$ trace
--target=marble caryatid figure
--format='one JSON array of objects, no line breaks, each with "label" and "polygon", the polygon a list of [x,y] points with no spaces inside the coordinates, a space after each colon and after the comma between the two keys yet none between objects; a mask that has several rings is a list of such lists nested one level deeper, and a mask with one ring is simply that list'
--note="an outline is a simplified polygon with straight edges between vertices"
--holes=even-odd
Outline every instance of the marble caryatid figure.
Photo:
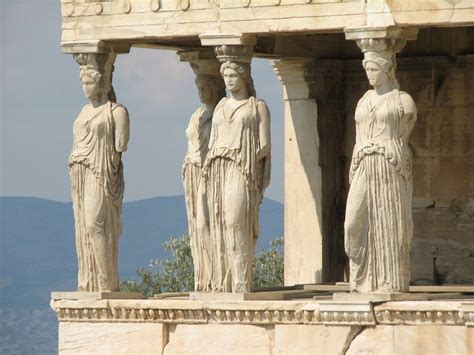
[{"label": "marble caryatid figure", "polygon": [[78,264],[78,291],[119,291],[118,263],[118,240],[122,231],[121,210],[124,189],[123,168],[121,158],[122,152],[126,151],[129,138],[129,116],[125,107],[117,103],[111,83],[115,54],[77,54],[73,56],[80,65],[80,77],[85,95],[91,102],[85,105],[74,123],[73,130],[73,146],[68,165],[70,174],[75,223]]},{"label": "marble caryatid figure", "polygon": [[209,213],[210,237],[213,248],[211,259],[212,270],[211,287],[213,292],[249,292],[252,284],[253,251],[259,232],[259,208],[264,192],[270,181],[270,113],[264,101],[257,99],[250,70],[251,47],[243,46],[221,46],[216,49],[217,57],[222,63],[220,72],[230,95],[219,102],[214,111],[209,148],[203,169],[203,182],[206,187]]},{"label": "marble caryatid figure", "polygon": [[[214,109],[219,100],[226,94],[222,79],[219,74],[219,61],[215,60],[202,60],[190,64],[197,75],[195,82],[198,89],[199,97],[203,105],[196,110],[191,117],[186,132],[188,146],[182,171],[188,220],[188,226],[194,269],[194,282],[196,291],[211,291],[211,258],[212,246],[209,239],[209,222],[207,208],[207,198],[204,190],[200,188],[200,183],[203,164],[207,155],[211,128],[211,123]],[[202,215],[201,224],[198,231],[197,220],[198,206]]]},{"label": "marble caryatid figure", "polygon": [[351,291],[363,293],[380,292],[378,293],[408,292],[410,275],[409,253],[413,230],[412,215],[412,154],[408,142],[417,117],[416,105],[410,95],[400,90],[395,74],[396,68],[395,54],[397,41],[380,39],[358,44],[364,52],[363,66],[373,89],[366,92],[358,103],[355,113],[356,139],[350,170],[350,187],[347,202],[345,226],[345,248],[350,260],[350,279]]}]

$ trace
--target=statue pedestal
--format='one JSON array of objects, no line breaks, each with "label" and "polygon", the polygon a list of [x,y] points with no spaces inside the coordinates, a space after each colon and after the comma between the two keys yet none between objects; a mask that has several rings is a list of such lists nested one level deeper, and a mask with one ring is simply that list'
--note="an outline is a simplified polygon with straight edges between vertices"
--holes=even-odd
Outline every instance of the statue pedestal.
[{"label": "statue pedestal", "polygon": [[366,293],[368,294],[360,293],[333,293],[333,300],[338,302],[342,301],[355,302],[376,302],[399,301],[416,301],[429,300],[429,293]]},{"label": "statue pedestal", "polygon": [[143,299],[144,297],[141,293],[131,292],[96,292],[74,291],[64,291],[66,292],[58,291],[54,292],[51,292],[51,299],[56,300],[90,300],[125,299]]}]

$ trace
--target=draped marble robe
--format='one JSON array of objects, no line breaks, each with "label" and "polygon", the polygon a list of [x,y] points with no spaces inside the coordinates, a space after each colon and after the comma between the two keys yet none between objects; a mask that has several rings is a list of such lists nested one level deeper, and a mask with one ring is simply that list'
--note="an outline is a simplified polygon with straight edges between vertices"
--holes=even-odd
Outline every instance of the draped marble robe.
[{"label": "draped marble robe", "polygon": [[258,113],[257,103],[265,105],[263,101],[250,97],[226,115],[226,103],[229,98],[223,98],[215,108],[212,123],[211,137],[208,154],[203,169],[203,177],[207,192],[207,203],[209,211],[210,234],[213,251],[211,256],[212,270],[211,286],[213,292],[249,292],[252,282],[253,254],[256,240],[259,233],[259,208],[264,192],[270,181],[270,155],[258,160],[261,147],[260,142],[260,124],[261,119]]},{"label": "draped marble robe", "polygon": [[[182,174],[185,193],[185,199],[188,221],[188,226],[194,270],[194,283],[196,291],[210,291],[211,266],[210,255],[212,247],[209,243],[209,229],[207,213],[207,202],[205,193],[200,186],[202,171],[202,166],[207,154],[211,128],[212,110],[206,111],[205,105],[196,110],[190,119],[186,134],[188,144],[187,153],[184,160]],[[198,213],[205,214],[201,219],[201,226],[197,226],[197,217]],[[205,210],[198,211],[198,208]]]},{"label": "draped marble robe", "polygon": [[73,146],[68,163],[71,182],[76,235],[76,244],[78,259],[78,291],[119,291],[118,262],[118,239],[122,232],[121,211],[124,188],[123,169],[121,154],[116,150],[115,141],[119,137],[115,137],[115,127],[113,112],[119,107],[126,109],[118,104],[109,101],[97,108],[86,104],[73,124]]},{"label": "draped marble robe", "polygon": [[395,89],[381,97],[376,103],[371,102],[371,97],[377,97],[372,90],[368,91],[359,102],[355,111],[356,131],[356,143],[354,148],[350,171],[350,188],[347,202],[345,228],[345,249],[350,259],[350,277],[351,291],[364,293],[373,292],[408,292],[410,275],[409,252],[413,232],[412,211],[412,162],[411,153],[408,143],[416,118],[416,112],[407,115],[402,101],[402,96],[412,101],[410,95]]}]

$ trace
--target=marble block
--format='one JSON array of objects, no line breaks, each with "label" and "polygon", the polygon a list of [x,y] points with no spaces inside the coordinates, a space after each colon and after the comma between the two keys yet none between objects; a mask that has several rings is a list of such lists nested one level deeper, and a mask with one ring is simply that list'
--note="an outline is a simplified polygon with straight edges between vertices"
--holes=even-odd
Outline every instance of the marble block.
[{"label": "marble block", "polygon": [[59,327],[59,334],[58,353],[62,355],[67,354],[161,354],[166,343],[168,334],[167,325],[159,323],[104,323],[82,322],[60,322]]},{"label": "marble block", "polygon": [[323,325],[275,325],[275,343],[274,354],[284,355],[296,354],[303,355],[305,354],[310,355],[343,354],[350,344],[352,340],[361,330],[361,326],[340,326],[329,328]]},{"label": "marble block", "polygon": [[437,354],[448,354],[465,355],[474,353],[474,329],[461,326],[442,326],[438,325],[428,326],[388,326],[382,325],[375,328],[365,329],[355,337],[345,354],[349,355],[362,354]]}]

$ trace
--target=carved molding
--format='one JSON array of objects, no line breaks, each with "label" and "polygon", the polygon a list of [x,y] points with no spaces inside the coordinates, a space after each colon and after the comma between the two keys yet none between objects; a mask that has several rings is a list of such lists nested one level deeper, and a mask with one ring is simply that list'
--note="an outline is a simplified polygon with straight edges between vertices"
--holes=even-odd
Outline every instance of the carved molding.
[{"label": "carved molding", "polygon": [[253,54],[253,45],[222,45],[220,46],[216,46],[215,49],[216,58],[222,63],[227,61],[245,63],[247,64],[251,62]]},{"label": "carved molding", "polygon": [[88,308],[77,308],[71,307],[63,308],[59,307],[54,309],[57,315],[59,321],[88,322],[148,322],[171,323],[207,323],[207,316],[204,311],[200,310],[178,309],[145,308],[123,307],[110,307],[104,308],[100,307]]},{"label": "carved molding", "polygon": [[402,50],[406,43],[406,39],[402,38],[366,38],[362,39],[357,39],[356,43],[363,53],[370,52],[383,52],[392,55],[398,53]]},{"label": "carved molding", "polygon": [[181,0],[181,2],[180,6],[183,11],[185,11],[189,9],[190,7],[190,0]]},{"label": "carved molding", "polygon": [[375,307],[374,311],[377,323],[387,325],[469,325],[470,312],[472,312],[472,319],[474,322],[474,303],[470,303],[460,304],[460,302],[443,302],[433,301],[431,302],[396,302],[386,303]]},{"label": "carved molding", "polygon": [[376,325],[376,323],[373,311],[373,307],[371,303],[360,303],[338,302],[330,302],[326,303],[321,303],[319,306],[323,323],[327,325],[345,326],[350,325],[358,325],[371,326]]},{"label": "carved molding", "polygon": [[56,307],[55,311],[59,321],[86,322],[151,322],[184,324],[205,323],[244,324],[316,324],[339,325],[371,325],[375,323],[366,321],[367,315],[356,313],[339,314],[336,312],[326,312],[322,314],[317,310],[255,310],[242,308],[238,310],[228,309],[206,309],[198,310],[176,309],[150,308],[116,307],[110,308],[96,307],[92,308]]},{"label": "carved molding", "polygon": [[267,325],[276,324],[320,324],[330,326],[374,326],[378,324],[385,325],[459,325],[474,326],[474,302],[439,302],[433,301],[389,302],[374,306],[370,303],[359,303],[324,301],[262,301],[222,302],[212,301],[208,302],[181,300],[149,300],[104,300],[100,301],[72,300],[51,300],[51,307],[56,313],[59,321],[64,322],[150,322],[184,324],[214,323]]},{"label": "carved molding", "polygon": [[151,0],[150,3],[150,8],[153,12],[157,12],[159,11],[161,7],[160,2],[160,0]]},{"label": "carved molding", "polygon": [[382,311],[376,311],[375,316],[378,324],[389,325],[418,325],[422,324],[427,325],[434,325],[438,324],[447,325],[462,325],[466,323],[464,320],[460,311],[440,311],[442,310],[434,311],[418,311],[412,310],[408,311],[392,310],[386,310]]},{"label": "carved molding", "polygon": [[461,306],[461,310],[460,315],[463,319],[467,327],[474,327],[474,302],[469,302],[471,303],[463,303]]}]

